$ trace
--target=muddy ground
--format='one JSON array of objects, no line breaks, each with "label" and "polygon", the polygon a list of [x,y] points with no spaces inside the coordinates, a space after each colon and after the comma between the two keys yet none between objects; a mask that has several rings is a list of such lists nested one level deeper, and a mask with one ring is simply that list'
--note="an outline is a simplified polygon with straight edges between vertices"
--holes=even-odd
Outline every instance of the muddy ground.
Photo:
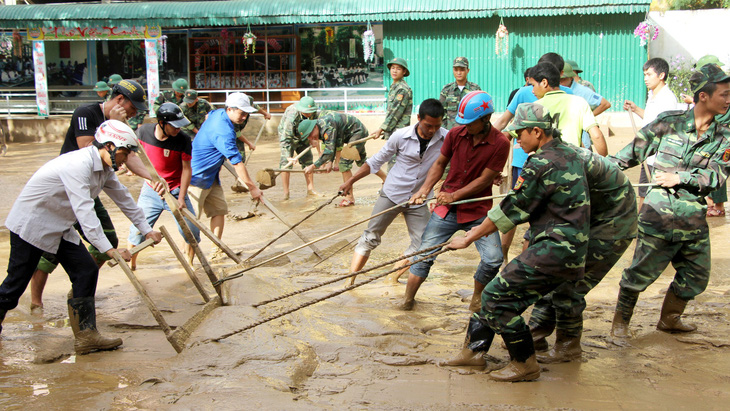
[{"label": "muddy ground", "polygon": [[[123,338],[122,349],[76,357],[64,298],[71,284],[61,268],[51,275],[45,292],[43,315],[30,315],[29,291],[6,317],[0,342],[0,407],[7,409],[331,409],[344,407],[359,409],[565,408],[578,409],[726,409],[730,399],[729,308],[730,282],[726,218],[710,220],[713,249],[712,277],[708,289],[687,307],[686,319],[698,325],[698,332],[675,336],[654,330],[663,296],[673,274],[672,267],[641,296],[631,325],[636,334],[627,346],[616,346],[608,336],[621,270],[629,264],[633,247],[588,298],[581,361],[545,366],[537,382],[512,384],[491,382],[483,369],[440,368],[432,361],[448,358],[458,350],[463,339],[477,255],[475,248],[442,254],[418,295],[416,309],[408,313],[397,309],[405,284],[387,285],[382,279],[213,344],[205,341],[342,288],[342,282],[256,309],[251,304],[346,274],[352,250],[346,249],[315,268],[307,248],[290,255],[291,263],[255,269],[226,284],[230,305],[213,310],[192,336],[185,351],[177,355],[120,268],[102,268],[96,296],[99,328],[105,335]],[[137,274],[171,325],[180,325],[201,307],[202,300],[167,246],[162,244],[141,254]],[[0,205],[2,223],[24,183],[38,167],[58,154],[60,143],[12,144],[7,156],[0,158],[0,183],[5,199]],[[368,216],[381,182],[372,175],[356,185],[357,206],[339,210],[330,205],[299,227],[311,239]],[[247,256],[286,228],[261,206],[262,215],[246,220],[226,222],[224,241]],[[306,198],[302,176],[293,176],[292,199],[284,202],[280,185],[264,192],[290,222],[297,221],[327,198]],[[368,265],[396,258],[408,243],[404,221],[399,217],[385,235],[383,245],[374,252]],[[261,143],[248,168],[254,171],[277,164],[279,151],[274,139]],[[230,192],[231,176],[223,178],[232,213],[245,215],[250,206],[249,196]],[[329,252],[360,235],[361,225],[318,244]],[[338,174],[316,177],[317,190],[331,198],[341,181]],[[122,239],[127,238],[129,224],[108,198],[104,199]],[[303,243],[291,233],[271,247],[264,255],[291,249]],[[0,227],[0,269],[6,270],[9,247],[7,228]],[[490,352],[492,369],[508,357],[497,341]],[[627,133],[608,139],[612,153],[628,141]],[[121,178],[136,198],[142,182],[132,177]],[[159,220],[181,241],[169,213]],[[383,142],[368,142],[368,151],[376,150]],[[215,265],[220,269],[233,264],[224,260]],[[207,253],[212,245],[206,239],[201,245]],[[630,171],[632,181],[638,181],[638,170]],[[510,257],[517,255],[519,245],[513,245]]]}]

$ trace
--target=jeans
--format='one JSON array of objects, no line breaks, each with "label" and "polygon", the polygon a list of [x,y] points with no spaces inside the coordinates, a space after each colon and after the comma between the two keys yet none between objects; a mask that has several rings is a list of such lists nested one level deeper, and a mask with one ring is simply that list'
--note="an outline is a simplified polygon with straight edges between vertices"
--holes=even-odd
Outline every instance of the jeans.
[{"label": "jeans", "polygon": [[[458,223],[456,211],[450,211],[443,219],[435,213],[432,214],[421,240],[420,250],[435,246],[448,240],[459,230],[467,231],[481,224],[485,217],[466,223]],[[481,238],[474,242],[481,259],[473,278],[481,284],[487,284],[497,275],[503,261],[503,257],[499,233],[495,232],[488,236]],[[410,272],[418,277],[427,278],[431,267],[435,261],[435,257],[417,263],[411,266]],[[416,259],[422,258],[437,251],[433,250],[420,255]]]},{"label": "jeans", "polygon": [[[163,210],[171,211],[168,205],[148,184],[144,184],[141,190],[137,205],[142,209],[149,225],[153,227]],[[132,245],[138,245],[144,241],[144,237],[134,225],[131,225],[128,240]],[[200,242],[200,233],[198,228],[186,219],[187,225],[192,232],[197,242]],[[190,199],[186,195],[185,202],[188,210],[195,214],[195,212]],[[171,191],[171,194],[177,199],[179,195],[180,188],[178,187]],[[188,241],[178,223],[178,230],[187,243]]]}]

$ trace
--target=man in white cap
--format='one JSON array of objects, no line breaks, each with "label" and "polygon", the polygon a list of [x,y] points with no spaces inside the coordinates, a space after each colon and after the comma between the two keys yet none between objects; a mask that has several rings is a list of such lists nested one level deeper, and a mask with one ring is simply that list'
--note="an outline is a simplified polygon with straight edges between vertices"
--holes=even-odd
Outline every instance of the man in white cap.
[{"label": "man in white cap", "polygon": [[248,118],[249,114],[257,111],[251,104],[248,96],[243,93],[238,92],[228,95],[225,104],[225,108],[215,110],[209,113],[208,118],[201,127],[193,143],[192,156],[192,178],[189,193],[197,210],[197,215],[201,216],[203,211],[211,219],[210,228],[221,239],[226,215],[228,211],[226,200],[220,182],[219,174],[221,167],[226,159],[230,161],[238,175],[248,187],[251,197],[256,200],[262,197],[262,193],[249,175],[236,145],[236,134],[234,124],[241,124]]}]

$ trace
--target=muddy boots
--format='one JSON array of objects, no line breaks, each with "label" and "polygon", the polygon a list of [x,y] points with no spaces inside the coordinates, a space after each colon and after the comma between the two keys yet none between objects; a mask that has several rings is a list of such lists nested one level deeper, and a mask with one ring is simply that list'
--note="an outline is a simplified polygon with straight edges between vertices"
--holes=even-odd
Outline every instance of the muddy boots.
[{"label": "muddy boots", "polygon": [[553,363],[568,362],[581,357],[582,353],[580,342],[580,336],[575,337],[567,335],[563,330],[558,329],[556,333],[556,341],[552,348],[546,353],[537,354],[537,361],[540,363]]},{"label": "muddy boots", "polygon": [[531,333],[526,330],[516,333],[503,333],[502,337],[506,344],[510,355],[511,361],[507,366],[501,369],[494,371],[489,374],[490,378],[496,381],[508,382],[529,381],[539,378],[540,374],[540,367],[537,361]]},{"label": "muddy boots", "polygon": [[611,336],[619,338],[626,338],[630,337],[629,326],[630,320],[633,314],[634,308],[638,300],[639,293],[622,288],[620,288],[617,304],[611,331]]},{"label": "muddy boots", "polygon": [[661,311],[660,319],[657,325],[657,329],[661,331],[673,333],[678,332],[690,332],[696,330],[696,326],[682,322],[681,316],[686,308],[687,301],[680,298],[674,293],[670,287],[667,291]]},{"label": "muddy boots", "polygon": [[492,343],[494,336],[494,331],[486,324],[479,320],[476,316],[472,316],[468,324],[467,333],[462,349],[456,358],[440,363],[440,365],[455,366],[482,366],[486,365],[486,361],[483,356],[489,349]]},{"label": "muddy boots", "polygon": [[100,335],[96,327],[95,308],[95,304],[94,297],[71,298],[73,291],[69,292],[68,306],[70,322],[75,338],[74,347],[77,354],[82,355],[98,350],[107,350],[114,349],[122,344],[122,340],[118,338],[106,338]]}]

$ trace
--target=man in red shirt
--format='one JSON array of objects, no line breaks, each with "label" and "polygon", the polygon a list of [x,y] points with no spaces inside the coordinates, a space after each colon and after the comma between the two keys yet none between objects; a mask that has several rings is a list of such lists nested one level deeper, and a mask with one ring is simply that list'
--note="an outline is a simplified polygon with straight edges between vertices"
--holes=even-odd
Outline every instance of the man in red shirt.
[{"label": "man in red shirt", "polygon": [[[491,200],[451,206],[450,203],[471,198],[490,196],[494,179],[503,169],[508,157],[510,146],[508,139],[490,124],[491,115],[494,111],[494,103],[488,93],[481,91],[472,91],[461,100],[455,121],[459,126],[452,128],[447,135],[441,150],[441,154],[432,167],[422,187],[409,201],[413,204],[422,204],[449,164],[450,170],[437,198],[438,205],[432,214],[421,240],[421,250],[443,243],[459,230],[467,231],[481,223],[492,206]],[[481,260],[474,276],[474,292],[470,308],[473,312],[481,308],[480,295],[485,286],[498,272],[503,260],[500,238],[497,232],[475,241]],[[411,310],[415,302],[415,294],[428,275],[436,257],[411,265],[402,309]],[[416,258],[421,258],[438,250],[433,250]]]},{"label": "man in red shirt", "polygon": [[[194,214],[194,210],[187,194],[192,174],[191,163],[192,144],[190,136],[180,130],[190,123],[176,104],[169,102],[164,102],[156,112],[157,124],[143,124],[136,131],[139,142],[143,147],[157,173],[165,180],[172,195],[178,199],[177,207],[181,209],[186,208]],[[141,190],[137,205],[143,210],[148,224],[153,227],[163,210],[171,211],[167,204],[152,187],[149,183],[145,183]],[[133,224],[128,239],[130,248],[141,243],[145,239]],[[187,224],[198,242],[200,241],[199,230],[196,226],[189,222]],[[193,256],[193,247],[187,243],[188,262],[192,262]],[[136,269],[136,255],[133,255],[131,262],[132,269]],[[183,234],[182,230],[178,226],[179,232]]]}]

